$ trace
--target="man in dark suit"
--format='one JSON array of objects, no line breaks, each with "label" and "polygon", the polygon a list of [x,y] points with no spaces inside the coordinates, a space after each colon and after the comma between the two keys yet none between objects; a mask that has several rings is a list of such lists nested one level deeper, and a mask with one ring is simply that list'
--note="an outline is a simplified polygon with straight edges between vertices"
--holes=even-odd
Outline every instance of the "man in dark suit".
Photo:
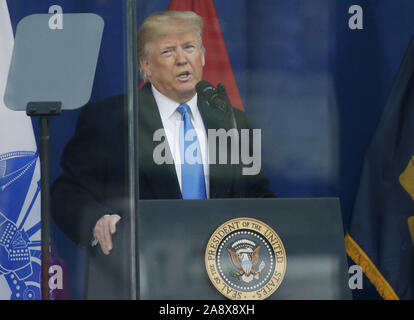
[{"label": "man in dark suit", "polygon": [[[138,55],[142,75],[147,83],[139,92],[139,194],[141,199],[196,199],[219,198],[270,197],[274,194],[268,189],[268,181],[260,172],[255,175],[243,175],[241,163],[211,164],[208,160],[208,131],[222,129],[226,132],[234,128],[233,116],[238,130],[251,128],[244,113],[236,109],[231,112],[212,106],[207,100],[196,93],[196,86],[202,79],[205,52],[202,42],[202,18],[192,12],[167,11],[153,15],[145,20],[139,31]],[[118,220],[126,218],[129,204],[129,183],[133,177],[128,177],[128,128],[125,96],[120,95],[85,107],[79,117],[75,134],[65,149],[61,162],[63,173],[52,186],[52,213],[57,224],[76,242],[88,246],[93,236],[95,244],[99,243],[104,254],[108,255],[112,249],[112,235],[116,232]],[[197,161],[190,163],[180,151],[186,151],[187,134],[184,140],[174,128],[176,124],[186,132],[196,132],[190,140],[191,144],[196,147]],[[168,163],[156,163],[155,151],[163,141],[166,153],[174,160]],[[164,130],[163,140],[159,141],[153,137],[159,129]],[[225,152],[230,156],[230,150],[226,148]]]}]

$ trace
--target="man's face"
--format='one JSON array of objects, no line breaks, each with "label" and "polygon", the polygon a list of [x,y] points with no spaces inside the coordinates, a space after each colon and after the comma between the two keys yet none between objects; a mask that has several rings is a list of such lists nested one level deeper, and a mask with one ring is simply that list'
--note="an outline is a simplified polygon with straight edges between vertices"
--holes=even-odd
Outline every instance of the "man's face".
[{"label": "man's face", "polygon": [[182,33],[163,36],[150,45],[146,59],[140,61],[142,67],[151,83],[162,93],[168,97],[179,103],[183,103],[191,99],[195,93],[195,87],[198,82],[202,80],[202,72],[205,62],[204,55],[196,36],[192,31],[186,33]]}]

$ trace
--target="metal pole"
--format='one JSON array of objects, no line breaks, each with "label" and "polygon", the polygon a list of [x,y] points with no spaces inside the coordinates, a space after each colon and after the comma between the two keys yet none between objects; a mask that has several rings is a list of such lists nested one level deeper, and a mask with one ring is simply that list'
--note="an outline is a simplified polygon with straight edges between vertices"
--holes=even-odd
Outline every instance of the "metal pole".
[{"label": "metal pole", "polygon": [[49,144],[50,140],[49,133],[49,116],[40,116],[40,151],[41,173],[41,236],[42,240],[41,251],[41,266],[42,274],[41,272],[42,296],[42,300],[50,300],[49,279],[49,263],[50,221],[50,196],[49,185],[50,181],[49,170]]},{"label": "metal pole", "polygon": [[129,208],[130,214],[130,262],[131,300],[139,299],[139,247],[137,243],[138,238],[137,235],[139,216],[139,191],[138,176],[139,168],[137,143],[138,145],[138,93],[137,40],[136,36],[137,30],[137,19],[136,15],[137,9],[136,0],[127,0],[126,5],[126,18],[127,48],[127,66],[128,88],[128,141],[129,157],[128,161],[130,182],[129,180],[129,194],[130,204]]}]

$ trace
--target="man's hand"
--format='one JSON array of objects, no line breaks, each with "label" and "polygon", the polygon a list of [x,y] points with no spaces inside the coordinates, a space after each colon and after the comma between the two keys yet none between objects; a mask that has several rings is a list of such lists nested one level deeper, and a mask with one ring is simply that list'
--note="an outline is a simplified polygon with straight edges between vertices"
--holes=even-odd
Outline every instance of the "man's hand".
[{"label": "man's hand", "polygon": [[93,231],[93,235],[100,245],[102,250],[105,255],[109,255],[112,248],[112,236],[116,231],[116,223],[122,218],[116,214],[111,215],[106,215],[99,219],[96,224]]}]

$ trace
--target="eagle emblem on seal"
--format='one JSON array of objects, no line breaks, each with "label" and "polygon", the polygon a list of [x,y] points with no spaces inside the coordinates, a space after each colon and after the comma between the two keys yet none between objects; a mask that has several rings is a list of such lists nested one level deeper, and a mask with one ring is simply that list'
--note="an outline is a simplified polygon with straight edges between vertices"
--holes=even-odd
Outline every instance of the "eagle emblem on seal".
[{"label": "eagle emblem on seal", "polygon": [[253,241],[246,239],[242,239],[235,242],[227,248],[228,253],[230,254],[231,260],[234,266],[239,272],[234,273],[233,276],[247,283],[251,282],[254,279],[259,279],[260,272],[262,271],[265,266],[264,260],[259,264],[260,257],[260,253],[261,245],[256,245]]}]

